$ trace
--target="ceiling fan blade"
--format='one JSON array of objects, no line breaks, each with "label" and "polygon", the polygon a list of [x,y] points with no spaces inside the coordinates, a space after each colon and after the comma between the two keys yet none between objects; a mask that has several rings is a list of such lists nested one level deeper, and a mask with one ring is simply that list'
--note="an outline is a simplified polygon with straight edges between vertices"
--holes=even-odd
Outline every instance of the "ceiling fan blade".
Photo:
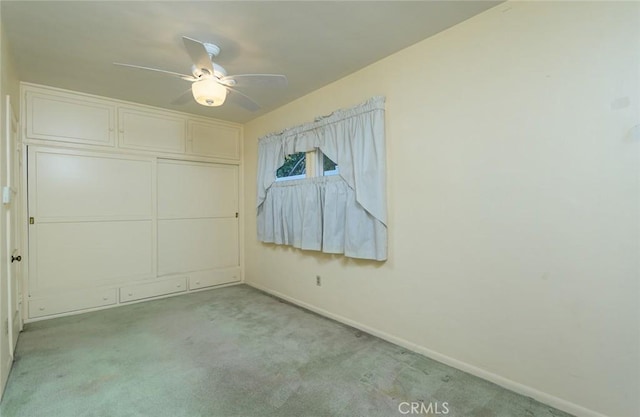
[{"label": "ceiling fan blade", "polygon": [[169,71],[153,68],[129,64],[119,63],[114,62],[113,64],[118,66],[122,66],[137,69],[141,69],[149,71],[157,72],[174,76],[181,78],[188,81],[196,81],[196,78],[191,75],[188,75]]},{"label": "ceiling fan blade", "polygon": [[183,105],[187,103],[191,100],[193,100],[193,96],[192,89],[190,88],[184,92],[170,103],[170,104],[175,105]]},{"label": "ceiling fan blade", "polygon": [[228,92],[227,100],[232,102],[240,106],[249,111],[254,112],[260,109],[262,107],[254,101],[249,97],[235,89],[228,87],[227,86]]},{"label": "ceiling fan blade", "polygon": [[287,76],[275,74],[241,74],[239,75],[233,75],[224,77],[220,79],[220,82],[225,85],[232,87],[286,87],[288,84]]},{"label": "ceiling fan blade", "polygon": [[214,74],[214,70],[211,59],[204,44],[202,42],[183,36],[183,41],[186,49],[188,53],[191,58],[194,65],[199,69],[205,69],[209,71],[212,76]]}]

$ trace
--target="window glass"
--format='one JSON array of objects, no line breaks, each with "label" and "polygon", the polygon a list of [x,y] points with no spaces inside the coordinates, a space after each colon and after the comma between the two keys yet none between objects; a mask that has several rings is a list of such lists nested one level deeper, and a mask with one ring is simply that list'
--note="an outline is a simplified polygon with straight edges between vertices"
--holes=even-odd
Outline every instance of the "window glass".
[{"label": "window glass", "polygon": [[276,171],[276,179],[295,179],[302,178],[306,177],[306,154],[302,152],[297,153],[285,156],[285,161],[283,165]]},{"label": "window glass", "polygon": [[333,161],[325,155],[323,155],[323,175],[326,176],[333,175],[337,175],[338,173],[338,165]]}]

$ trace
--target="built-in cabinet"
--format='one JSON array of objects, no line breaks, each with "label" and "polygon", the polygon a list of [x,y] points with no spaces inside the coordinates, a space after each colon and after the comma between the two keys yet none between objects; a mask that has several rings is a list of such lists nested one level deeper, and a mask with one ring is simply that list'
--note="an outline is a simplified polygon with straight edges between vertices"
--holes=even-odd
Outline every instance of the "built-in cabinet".
[{"label": "built-in cabinet", "polygon": [[164,112],[156,110],[152,111],[146,111],[128,107],[120,107],[118,111],[119,133],[118,131],[119,142],[119,146],[123,148],[178,153],[184,153],[186,142],[186,118],[174,115],[168,112]]},{"label": "built-in cabinet", "polygon": [[29,89],[25,92],[26,114],[23,118],[26,129],[25,134],[26,138],[60,142],[84,144],[111,147],[115,145],[115,115],[116,107],[113,103],[95,98],[83,97],[58,91],[54,92],[46,89]]},{"label": "built-in cabinet", "polygon": [[25,316],[30,320],[112,306],[162,296],[172,295],[241,281],[239,213],[241,140],[241,126],[230,123],[29,84],[23,84],[23,142],[27,147],[28,217],[28,266]]},{"label": "built-in cabinet", "polygon": [[231,126],[226,126],[203,121],[189,120],[187,132],[187,153],[194,155],[213,156],[235,159],[240,159],[240,130]]},{"label": "built-in cabinet", "polygon": [[231,160],[240,162],[241,154],[241,143],[242,127],[237,124],[99,97],[23,83],[23,119],[25,123],[23,138],[24,142],[53,143],[63,146],[74,144],[105,148],[175,154],[190,157]]}]

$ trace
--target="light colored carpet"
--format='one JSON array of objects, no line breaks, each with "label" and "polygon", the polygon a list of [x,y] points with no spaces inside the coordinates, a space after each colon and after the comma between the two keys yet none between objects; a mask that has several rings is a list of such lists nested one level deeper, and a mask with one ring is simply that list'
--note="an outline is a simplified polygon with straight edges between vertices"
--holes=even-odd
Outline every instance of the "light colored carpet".
[{"label": "light colored carpet", "polygon": [[0,409],[2,417],[74,417],[78,416],[223,417],[281,416],[304,417],[411,416],[409,403],[423,403],[422,411],[432,411],[432,415],[467,417],[495,417],[569,416],[557,410],[369,335],[285,303],[245,285],[239,285],[80,315],[28,324],[18,340],[17,356]]}]

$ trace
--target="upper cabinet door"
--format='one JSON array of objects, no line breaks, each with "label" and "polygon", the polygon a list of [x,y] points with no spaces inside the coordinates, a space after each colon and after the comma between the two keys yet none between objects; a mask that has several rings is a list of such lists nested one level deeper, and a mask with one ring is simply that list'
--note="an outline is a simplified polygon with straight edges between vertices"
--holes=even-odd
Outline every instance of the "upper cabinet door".
[{"label": "upper cabinet door", "polygon": [[26,91],[26,134],[28,138],[114,147],[115,143],[115,106],[111,103],[97,99],[61,93],[50,94],[39,91]]},{"label": "upper cabinet door", "polygon": [[188,140],[187,153],[197,155],[238,160],[240,159],[240,127],[217,122],[207,122],[203,121],[189,120],[188,125]]},{"label": "upper cabinet door", "polygon": [[184,153],[186,140],[186,118],[171,113],[167,113],[159,111],[148,111],[124,107],[120,107],[118,111],[119,123],[119,147],[126,148],[177,153]]}]

